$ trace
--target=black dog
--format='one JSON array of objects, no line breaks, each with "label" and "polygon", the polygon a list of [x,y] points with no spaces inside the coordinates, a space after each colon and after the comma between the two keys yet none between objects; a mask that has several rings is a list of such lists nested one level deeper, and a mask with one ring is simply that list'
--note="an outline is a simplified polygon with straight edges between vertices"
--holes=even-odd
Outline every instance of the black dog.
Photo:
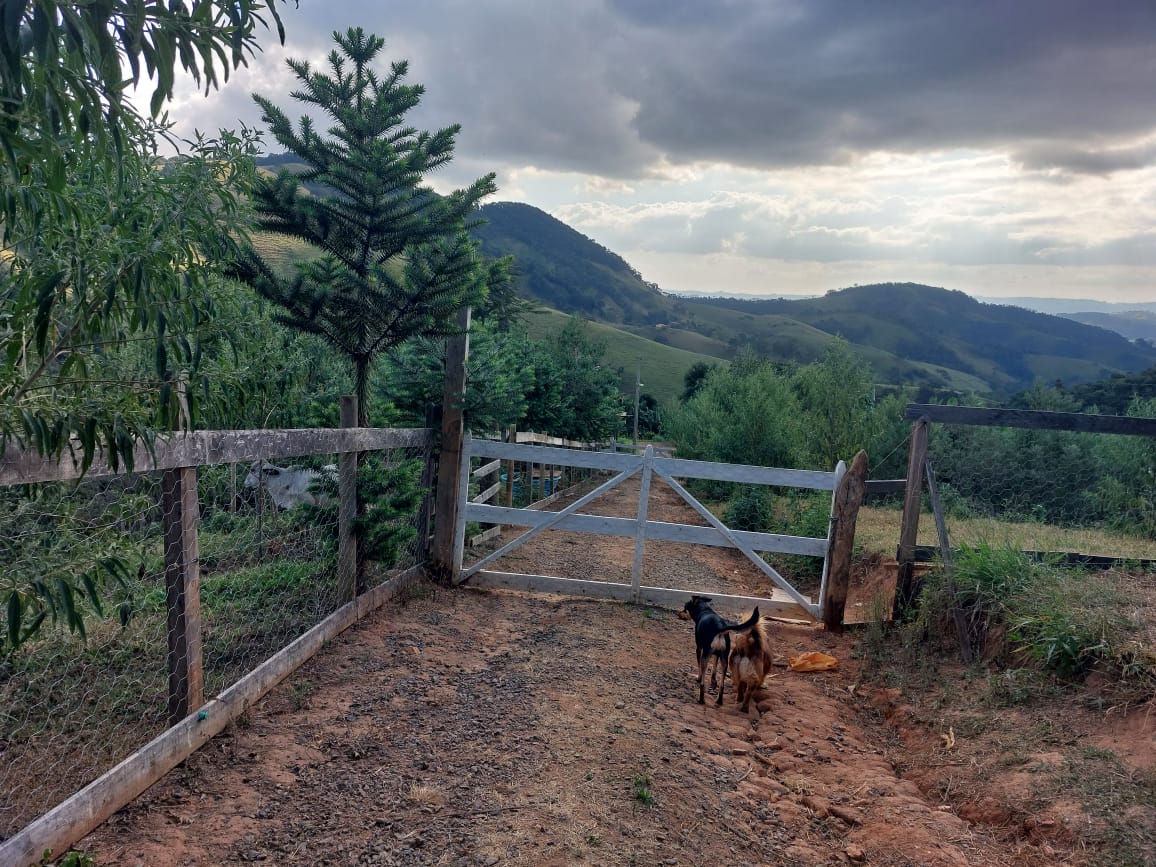
[{"label": "black dog", "polygon": [[710,597],[694,595],[685,605],[680,617],[693,620],[695,624],[696,657],[699,668],[698,681],[700,688],[698,703],[705,704],[705,672],[708,663],[713,656],[715,663],[711,675],[711,688],[714,690],[720,659],[722,663],[723,676],[720,681],[716,704],[721,705],[731,647],[730,632],[752,628],[759,621],[759,611],[756,607],[746,622],[738,624],[725,620],[710,607]]}]

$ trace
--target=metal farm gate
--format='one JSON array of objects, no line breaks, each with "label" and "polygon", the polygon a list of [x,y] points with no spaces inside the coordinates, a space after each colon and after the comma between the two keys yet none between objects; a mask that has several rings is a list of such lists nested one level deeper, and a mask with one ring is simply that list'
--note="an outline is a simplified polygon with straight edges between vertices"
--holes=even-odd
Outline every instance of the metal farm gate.
[{"label": "metal farm gate", "polygon": [[[766,598],[711,593],[715,601],[736,606],[758,606],[766,615],[830,621],[829,588],[833,559],[840,559],[839,550],[845,548],[848,571],[851,546],[836,544],[847,509],[838,508],[838,493],[848,470],[842,461],[830,472],[712,463],[656,456],[652,445],[642,455],[582,451],[477,439],[465,436],[458,486],[459,502],[454,541],[455,582],[474,585],[588,596],[679,608],[693,594],[690,590],[643,585],[642,564],[646,540],[728,547],[741,551],[775,586]],[[800,488],[833,492],[827,537],[815,538],[732,530],[687,491],[678,478]],[[548,529],[635,539],[630,584],[494,571],[485,568]],[[616,473],[607,481],[557,512],[491,505],[469,500],[468,490],[473,458],[523,462],[534,464],[577,467]],[[818,557],[824,561],[818,601],[805,596],[759,555],[762,551]],[[708,522],[708,527],[648,520],[647,513],[651,481],[656,474]],[[520,535],[468,566],[464,564],[466,523],[470,521],[528,528]],[[637,518],[586,515],[580,510],[606,492],[641,473]],[[865,455],[856,459],[854,476],[861,484],[867,468]],[[844,580],[842,598],[836,598],[837,616],[833,625],[841,625],[846,584]],[[858,499],[852,496],[849,533],[853,536]]]}]

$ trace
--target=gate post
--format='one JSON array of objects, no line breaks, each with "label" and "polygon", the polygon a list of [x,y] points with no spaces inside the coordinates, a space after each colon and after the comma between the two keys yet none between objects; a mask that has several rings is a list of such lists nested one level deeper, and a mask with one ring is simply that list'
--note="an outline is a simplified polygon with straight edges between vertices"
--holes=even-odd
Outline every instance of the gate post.
[{"label": "gate post", "polygon": [[922,500],[924,466],[927,454],[930,419],[924,414],[913,424],[907,471],[900,537],[897,553],[898,573],[894,598],[893,620],[900,621],[913,601],[916,591],[914,579],[914,562]]},{"label": "gate post", "polygon": [[441,431],[441,449],[438,462],[434,523],[434,542],[430,568],[437,579],[449,583],[456,581],[461,569],[460,557],[455,556],[455,539],[461,496],[459,484],[463,460],[464,416],[462,407],[466,384],[466,366],[469,350],[469,330],[471,322],[471,308],[467,306],[459,310],[457,318],[457,333],[446,340],[446,375],[443,393],[443,405]]},{"label": "gate post", "polygon": [[866,451],[860,450],[855,456],[835,491],[832,507],[832,530],[827,555],[827,571],[826,594],[820,603],[824,624],[828,630],[838,633],[842,631],[845,608],[849,585],[857,515],[865,492],[868,463]]},{"label": "gate post", "polygon": [[161,503],[164,545],[168,648],[167,658],[168,680],[168,722],[173,726],[204,704],[203,695],[202,642],[201,636],[198,522],[199,514],[196,467],[180,467],[163,472],[161,490]]}]

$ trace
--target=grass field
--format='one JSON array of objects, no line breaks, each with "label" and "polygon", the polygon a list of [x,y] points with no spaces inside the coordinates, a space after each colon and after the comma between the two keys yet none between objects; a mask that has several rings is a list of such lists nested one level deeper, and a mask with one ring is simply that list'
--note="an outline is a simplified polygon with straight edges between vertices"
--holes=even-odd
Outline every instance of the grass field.
[{"label": "grass field", "polygon": [[[997,547],[1010,547],[1026,551],[1065,552],[1109,557],[1124,560],[1156,560],[1156,540],[1117,534],[1093,528],[1068,528],[1034,522],[1012,522],[986,518],[949,518],[946,523],[950,546],[987,544]],[[902,516],[898,508],[867,506],[860,510],[856,528],[856,542],[863,550],[894,556],[898,543]],[[924,513],[920,518],[918,545],[938,547],[939,542],[933,516]]]}]

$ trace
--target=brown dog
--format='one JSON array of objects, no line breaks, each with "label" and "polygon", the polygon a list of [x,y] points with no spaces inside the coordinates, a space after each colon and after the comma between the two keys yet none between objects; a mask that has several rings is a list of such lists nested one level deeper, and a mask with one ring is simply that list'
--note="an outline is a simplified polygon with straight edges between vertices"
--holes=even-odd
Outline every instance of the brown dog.
[{"label": "brown dog", "polygon": [[678,616],[683,619],[693,620],[695,624],[696,660],[698,664],[699,704],[704,704],[705,686],[705,673],[709,660],[714,660],[711,676],[711,689],[716,687],[716,673],[721,662],[723,673],[722,682],[718,683],[717,706],[722,704],[726,673],[731,650],[730,632],[752,627],[758,622],[759,616],[757,607],[746,622],[739,624],[726,620],[716,613],[709,605],[711,598],[693,594]]},{"label": "brown dog", "polygon": [[749,628],[734,632],[731,638],[730,673],[737,692],[736,700],[744,713],[749,713],[749,707],[754,691],[762,686],[764,680],[772,665],[768,622],[760,617],[756,608],[752,618],[755,622]]}]

